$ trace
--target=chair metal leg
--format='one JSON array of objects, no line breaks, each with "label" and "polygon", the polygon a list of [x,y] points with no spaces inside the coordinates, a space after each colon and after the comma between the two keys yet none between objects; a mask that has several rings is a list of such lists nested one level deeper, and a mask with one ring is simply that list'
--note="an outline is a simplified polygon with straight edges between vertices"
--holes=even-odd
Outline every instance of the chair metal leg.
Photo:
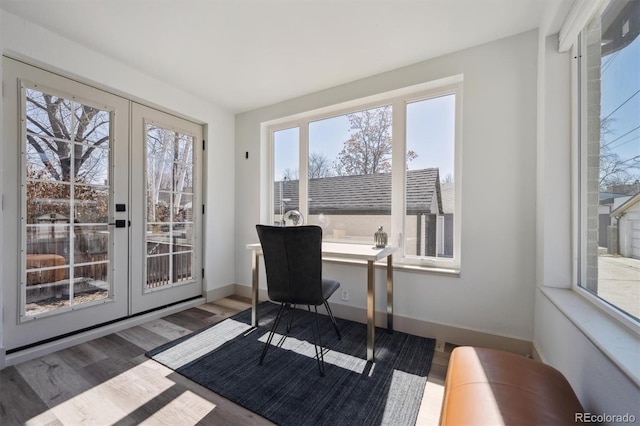
[{"label": "chair metal leg", "polygon": [[[318,317],[317,306],[314,306],[315,312],[315,316],[314,321],[312,327],[312,331],[314,342],[314,348],[316,353],[316,357],[318,364],[319,371],[321,376],[324,376],[325,374],[323,355],[323,351],[318,322]],[[309,312],[311,312],[310,305],[308,307]]]},{"label": "chair metal leg", "polygon": [[327,301],[325,299],[324,304],[324,305],[330,318],[338,337],[341,341],[341,334],[337,325],[337,323],[333,314]]},{"label": "chair metal leg", "polygon": [[286,304],[282,303],[279,309],[270,331],[267,341],[264,347],[259,361],[259,365],[262,365],[268,349],[270,346],[274,336],[276,328],[280,321],[283,315],[285,305]]},{"label": "chair metal leg", "polygon": [[289,316],[287,328],[287,332],[288,334],[291,330],[293,322],[294,317],[295,307],[297,305],[289,305]]}]

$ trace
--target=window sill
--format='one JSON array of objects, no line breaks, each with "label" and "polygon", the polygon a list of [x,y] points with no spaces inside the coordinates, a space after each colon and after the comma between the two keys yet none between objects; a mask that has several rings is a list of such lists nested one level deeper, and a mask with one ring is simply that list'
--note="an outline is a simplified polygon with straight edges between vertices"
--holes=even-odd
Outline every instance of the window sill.
[{"label": "window sill", "polygon": [[[424,266],[412,264],[394,263],[393,266],[394,271],[435,274],[453,277],[459,277],[461,273],[459,268],[446,268],[430,266]],[[358,260],[326,257],[328,258],[323,258],[323,262],[342,264],[346,264],[366,266],[367,262],[366,261]],[[386,260],[382,260],[375,263],[375,267],[382,267],[386,268],[387,263]]]},{"label": "window sill", "polygon": [[640,385],[640,335],[637,329],[633,329],[625,325],[574,290],[539,286],[540,291],[552,304],[556,306],[565,317],[595,346],[619,368],[638,386]]},{"label": "window sill", "polygon": [[430,266],[411,264],[404,264],[400,263],[398,264],[394,264],[394,269],[409,272],[424,273],[435,274],[454,277],[460,277],[461,272],[459,268],[446,268],[442,267]]}]

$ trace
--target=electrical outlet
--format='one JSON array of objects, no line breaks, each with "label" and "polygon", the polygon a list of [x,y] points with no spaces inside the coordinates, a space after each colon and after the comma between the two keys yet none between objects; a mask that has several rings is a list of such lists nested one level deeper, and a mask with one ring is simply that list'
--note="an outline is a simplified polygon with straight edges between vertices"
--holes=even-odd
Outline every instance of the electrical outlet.
[{"label": "electrical outlet", "polygon": [[443,352],[444,352],[446,343],[444,340],[436,339],[436,351]]},{"label": "electrical outlet", "polygon": [[347,290],[342,290],[342,292],[341,296],[342,300],[347,301],[349,300],[349,291]]}]

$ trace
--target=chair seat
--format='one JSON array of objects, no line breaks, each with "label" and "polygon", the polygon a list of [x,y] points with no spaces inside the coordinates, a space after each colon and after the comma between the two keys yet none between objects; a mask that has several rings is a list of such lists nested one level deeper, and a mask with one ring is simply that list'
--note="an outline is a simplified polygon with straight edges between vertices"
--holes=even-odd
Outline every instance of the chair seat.
[{"label": "chair seat", "polygon": [[322,279],[322,291],[323,297],[325,300],[329,298],[340,286],[340,284],[338,281],[329,279]]}]

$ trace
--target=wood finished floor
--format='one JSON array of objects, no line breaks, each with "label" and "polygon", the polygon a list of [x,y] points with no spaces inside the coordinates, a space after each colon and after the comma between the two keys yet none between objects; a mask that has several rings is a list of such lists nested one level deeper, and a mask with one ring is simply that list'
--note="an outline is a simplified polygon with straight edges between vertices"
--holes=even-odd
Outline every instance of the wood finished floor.
[{"label": "wood finished floor", "polygon": [[[251,306],[248,299],[233,296],[174,314],[26,362],[0,370],[0,426],[17,425],[172,425],[268,425],[273,423],[257,415],[147,358],[144,352],[210,324],[216,323]],[[445,352],[436,352],[417,421],[418,425],[437,425],[441,403],[443,386],[450,350],[449,346]]]}]

